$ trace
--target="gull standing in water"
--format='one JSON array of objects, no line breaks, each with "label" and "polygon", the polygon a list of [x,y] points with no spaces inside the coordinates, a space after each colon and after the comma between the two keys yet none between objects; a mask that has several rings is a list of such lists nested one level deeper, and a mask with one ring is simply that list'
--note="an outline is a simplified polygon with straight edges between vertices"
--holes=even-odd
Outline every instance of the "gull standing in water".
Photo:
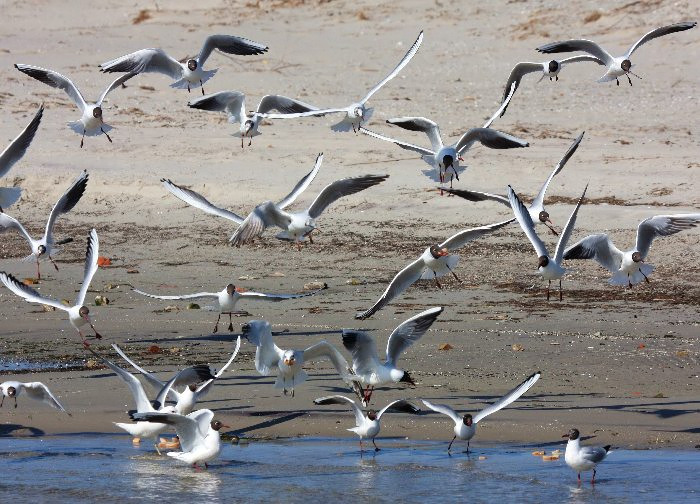
[{"label": "gull standing in water", "polygon": [[595,484],[596,469],[597,464],[603,461],[610,452],[611,445],[607,445],[603,447],[580,446],[580,434],[578,429],[572,428],[569,432],[561,437],[568,438],[565,454],[565,461],[569,467],[577,471],[578,483],[581,483],[580,472],[591,470],[593,471],[591,483]]},{"label": "gull standing in water", "polygon": [[450,254],[450,252],[460,248],[472,241],[511,223],[514,219],[510,220],[462,231],[456,234],[439,244],[432,245],[425,250],[421,256],[396,274],[384,292],[373,306],[363,312],[356,314],[355,319],[366,319],[385,306],[419,279],[429,280],[434,279],[439,289],[442,287],[437,279],[442,276],[451,273],[457,281],[461,281],[453,270],[459,260],[459,256]]},{"label": "gull standing in water", "polygon": [[61,197],[54,206],[50,214],[43,236],[37,240],[33,239],[21,223],[12,217],[6,214],[0,214],[0,233],[13,229],[17,230],[26,239],[30,246],[31,250],[31,254],[24,259],[25,261],[36,260],[37,268],[37,280],[41,279],[39,260],[47,256],[55,268],[58,272],[58,267],[54,261],[52,256],[60,251],[58,244],[54,241],[53,230],[56,220],[61,215],[67,213],[79,202],[85,191],[88,180],[88,175],[87,171],[83,171],[83,173],[75,180],[71,186]]},{"label": "gull standing in water", "polygon": [[563,259],[594,259],[601,265],[609,270],[613,275],[609,280],[610,284],[630,287],[643,281],[649,282],[648,277],[654,269],[652,265],[644,263],[653,241],[657,237],[669,236],[696,227],[700,222],[700,213],[690,214],[660,215],[643,220],[638,226],[635,247],[624,252],[618,249],[612,242],[608,235],[604,233],[589,235],[565,251]]},{"label": "gull standing in water", "polygon": [[369,120],[373,112],[373,108],[366,107],[367,101],[387,83],[397,75],[404,68],[417,52],[423,40],[423,32],[422,30],[416,40],[392,72],[370,90],[365,97],[360,100],[345,107],[321,109],[313,111],[290,114],[264,114],[264,116],[272,119],[317,116],[334,113],[344,113],[345,117],[338,123],[330,127],[332,130],[338,132],[348,132],[351,128],[354,132],[358,131],[362,123]]},{"label": "gull standing in water", "polygon": [[186,88],[189,92],[191,88],[202,87],[202,95],[205,95],[203,85],[216,73],[218,69],[206,71],[202,68],[204,64],[215,49],[227,54],[242,55],[258,55],[266,52],[269,47],[245,38],[228,35],[211,35],[206,38],[202,47],[196,57],[187,59],[183,64],[165,53],[162,49],[152,48],[143,49],[117,58],[99,65],[102,72],[130,72],[134,74],[152,72],[164,74],[175,80],[170,87],[177,88]]},{"label": "gull standing in water", "polygon": [[[33,139],[41,121],[44,109],[42,104],[32,120],[26,127],[8,146],[0,155],[0,178],[4,177],[10,170],[24,155]],[[0,187],[0,213],[2,213],[4,208],[7,208],[16,202],[21,197],[21,189],[18,187],[5,188],[7,187]]]},{"label": "gull standing in water", "polygon": [[6,381],[0,384],[0,395],[2,395],[2,400],[0,400],[0,407],[2,407],[5,397],[14,398],[14,407],[17,408],[17,396],[24,395],[34,400],[40,401],[52,407],[70,415],[50,391],[47,386],[40,382],[30,382]]},{"label": "gull standing in water", "polygon": [[[564,167],[567,162],[573,155],[576,151],[582,139],[585,132],[582,132],[574,141],[547,179],[541,188],[538,194],[527,208],[533,222],[536,224],[542,223],[550,229],[554,235],[558,235],[548,213],[544,206],[544,199],[547,188],[551,181]],[[450,194],[456,195],[469,201],[477,202],[489,200],[495,201],[507,206],[510,208],[510,201],[507,197],[489,193],[457,189],[444,189]]]},{"label": "gull standing in water", "polygon": [[71,80],[57,72],[34,66],[22,64],[14,64],[15,68],[35,79],[54,88],[63,89],[83,114],[79,120],[68,123],[69,127],[77,133],[82,135],[80,146],[82,149],[85,136],[96,136],[103,133],[111,144],[112,140],[108,133],[113,128],[104,122],[103,117],[102,103],[109,93],[126,82],[136,74],[129,73],[119,77],[108,86],[94,103],[86,102],[81,93]]},{"label": "gull standing in water", "polygon": [[92,279],[98,268],[99,243],[96,231],[93,229],[88,237],[83,282],[80,290],[72,306],[67,306],[60,302],[51,298],[43,296],[38,292],[6,272],[0,272],[0,281],[10,290],[28,302],[50,306],[68,313],[70,323],[78,332],[85,347],[89,345],[80,328],[87,323],[95,333],[95,338],[99,339],[103,338],[95,329],[90,318],[88,307],[84,304],[86,295]]},{"label": "gull standing in water", "polygon": [[454,422],[454,436],[448,447],[448,454],[450,453],[451,447],[456,439],[467,441],[467,452],[469,452],[469,444],[476,432],[478,422],[488,416],[504,408],[519,398],[525,393],[537,382],[541,375],[541,372],[536,372],[520,384],[497,401],[483,409],[473,417],[469,412],[461,416],[457,412],[447,405],[435,404],[426,400],[422,400],[425,406],[431,410],[445,415],[451,418]]},{"label": "gull standing in water", "polygon": [[424,311],[410,318],[399,325],[389,336],[386,349],[386,360],[383,364],[379,359],[375,341],[370,335],[363,331],[343,328],[342,335],[343,344],[347,350],[351,352],[353,358],[352,369],[359,382],[367,387],[359,397],[365,407],[369,404],[374,387],[392,383],[407,383],[415,386],[415,383],[407,371],[397,368],[397,362],[401,355],[405,351],[423,336],[442,312],[443,307],[435,307]]},{"label": "gull standing in water", "polygon": [[275,110],[283,114],[279,117],[285,117],[284,114],[313,111],[318,110],[318,108],[298,100],[278,95],[266,95],[260,101],[256,110],[250,114],[246,113],[245,95],[237,91],[224,91],[200,97],[187,103],[189,107],[208,111],[227,112],[228,122],[233,124],[240,123],[240,130],[232,136],[240,136],[242,149],[244,145],[244,138],[249,138],[249,147],[252,142],[252,138],[261,134],[258,129],[265,114]]},{"label": "gull standing in water", "polygon": [[420,413],[420,409],[406,400],[397,400],[390,403],[378,412],[374,410],[369,410],[366,415],[362,411],[355,401],[347,397],[340,395],[334,395],[315,399],[313,403],[317,405],[340,404],[349,404],[353,410],[355,417],[356,426],[347,430],[358,435],[360,439],[360,451],[362,455],[363,450],[362,439],[371,439],[376,452],[381,450],[376,444],[375,437],[380,433],[380,421],[383,414],[389,410],[414,414]]},{"label": "gull standing in water", "polygon": [[553,257],[549,256],[545,245],[535,231],[535,226],[528,210],[509,185],[508,190],[508,196],[515,216],[524,232],[534,248],[538,256],[538,274],[548,281],[547,294],[547,300],[550,299],[551,280],[559,280],[559,300],[563,298],[561,279],[568,270],[561,266],[565,248],[575,225],[578,211],[583,201],[588,186],[587,184],[578,202],[561,234]]},{"label": "gull standing in water", "polygon": [[537,48],[539,52],[547,54],[554,53],[562,53],[580,51],[585,52],[601,60],[607,68],[606,72],[597,82],[605,82],[615,80],[619,86],[619,77],[626,76],[631,87],[632,83],[630,74],[641,79],[642,78],[630,71],[633,66],[630,60],[631,54],[642,45],[658,37],[694,28],[698,22],[682,22],[657,28],[647,33],[631,46],[626,53],[618,57],[613,56],[599,45],[593,41],[582,39],[576,39],[546,44]]},{"label": "gull standing in water", "polygon": [[285,396],[289,390],[294,397],[294,388],[307,380],[308,374],[302,369],[305,363],[320,360],[330,360],[334,367],[344,381],[349,383],[353,382],[352,371],[343,355],[332,345],[325,341],[321,341],[303,350],[284,350],[278,347],[273,341],[270,323],[264,320],[254,320],[242,326],[243,336],[252,344],[256,346],[255,365],[257,371],[262,375],[266,376],[276,372],[275,388],[283,389]]}]

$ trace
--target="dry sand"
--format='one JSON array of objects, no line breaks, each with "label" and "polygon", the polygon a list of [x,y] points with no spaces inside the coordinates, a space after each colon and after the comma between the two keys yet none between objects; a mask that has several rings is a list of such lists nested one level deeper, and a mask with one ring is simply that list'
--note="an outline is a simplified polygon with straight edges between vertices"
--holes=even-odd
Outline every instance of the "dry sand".
[{"label": "dry sand", "polygon": [[[141,75],[110,95],[104,118],[115,127],[112,145],[103,137],[87,138],[84,150],[65,123],[78,117],[67,96],[19,73],[11,65],[18,62],[48,67],[70,76],[87,97],[93,100],[112,78],[96,71],[99,63],[143,47],[162,47],[178,58],[197,51],[207,33],[232,33],[266,43],[271,51],[262,57],[232,58],[214,53],[207,66],[221,70],[205,87],[207,92],[231,89],[246,92],[251,110],[264,93],[286,94],[322,106],[338,106],[360,97],[400,59],[421,28],[426,31],[422,48],[400,75],[372,98],[375,114],[368,128],[423,145],[425,137],[384,124],[385,118],[420,114],[436,120],[450,141],[494,112],[509,72],[516,62],[545,60],[533,50],[542,43],[583,35],[620,51],[654,26],[700,17],[700,4],[688,1],[584,2],[431,2],[313,1],[138,3],[129,5],[47,1],[15,2],[3,6],[3,35],[0,50],[1,109],[0,138],[4,146],[28,121],[41,101],[47,107],[42,125],[27,155],[1,182],[23,187],[23,201],[7,211],[39,234],[51,205],[82,168],[90,171],[89,191],[75,209],[57,222],[58,235],[76,238],[59,256],[60,272],[45,264],[41,292],[72,300],[82,274],[85,236],[93,225],[100,232],[101,252],[113,265],[98,272],[91,286],[111,300],[109,306],[91,308],[105,342],[94,347],[107,353],[116,341],[138,360],[164,373],[193,362],[224,363],[234,335],[210,335],[216,314],[201,310],[161,311],[168,303],[138,297],[127,284],[167,294],[221,289],[227,282],[261,291],[294,292],[310,281],[326,281],[331,288],[321,296],[272,305],[240,304],[251,313],[236,320],[235,328],[251,318],[266,318],[280,331],[279,346],[302,348],[324,338],[339,346],[342,326],[372,329],[381,349],[394,326],[428,306],[443,305],[446,312],[402,361],[419,383],[415,389],[394,388],[374,393],[377,406],[395,398],[432,398],[474,412],[538,369],[543,377],[525,398],[482,423],[476,442],[555,443],[573,425],[605,444],[627,447],[692,446],[700,444],[698,420],[700,289],[699,234],[697,230],[655,241],[649,261],[657,267],[649,283],[627,290],[607,285],[608,272],[588,260],[566,264],[576,270],[564,279],[564,300],[547,302],[530,245],[516,224],[463,249],[457,272],[464,284],[445,277],[441,291],[432,282],[420,282],[370,320],[358,322],[352,316],[375,301],[393,275],[429,245],[467,227],[496,222],[509,216],[504,206],[438,196],[417,156],[369,137],[330,132],[333,117],[266,124],[250,148],[243,149],[223,116],[187,109],[186,102],[200,94],[170,89],[166,76]],[[563,225],[586,181],[590,198],[580,212],[573,241],[593,232],[609,232],[620,247],[632,246],[637,222],[652,215],[698,211],[698,90],[700,41],[698,29],[654,40],[634,55],[642,78],[634,87],[596,84],[601,68],[584,64],[564,68],[557,83],[526,77],[507,111],[493,126],[531,141],[529,149],[498,151],[476,148],[467,154],[469,169],[456,186],[503,193],[507,182],[531,198],[574,138],[585,129],[582,147],[548,189],[549,212],[557,226]],[[46,382],[73,414],[71,418],[23,399],[18,409],[0,409],[1,433],[117,432],[111,421],[124,421],[132,402],[123,383],[103,370],[86,368],[88,356],[61,313],[46,313],[3,290],[0,294],[0,360],[77,363],[75,370],[2,376]],[[244,342],[241,356],[201,406],[212,408],[243,436],[348,435],[352,415],[342,407],[316,408],[311,399],[343,388],[326,364],[311,367],[311,379],[292,397],[284,397],[253,370],[254,347]],[[234,226],[181,204],[158,184],[161,176],[192,187],[213,201],[244,215],[261,200],[281,198],[324,151],[326,159],[317,179],[294,208],[302,208],[326,184],[341,177],[371,173],[390,173],[388,182],[335,204],[319,221],[322,234],[301,252],[267,234],[263,241],[237,250],[226,245]],[[395,417],[385,422],[381,435],[448,440],[452,432],[445,416]],[[2,234],[0,268],[21,277],[34,276],[33,264],[16,261],[27,254],[25,242],[15,234]],[[156,343],[164,353],[147,353]]]}]

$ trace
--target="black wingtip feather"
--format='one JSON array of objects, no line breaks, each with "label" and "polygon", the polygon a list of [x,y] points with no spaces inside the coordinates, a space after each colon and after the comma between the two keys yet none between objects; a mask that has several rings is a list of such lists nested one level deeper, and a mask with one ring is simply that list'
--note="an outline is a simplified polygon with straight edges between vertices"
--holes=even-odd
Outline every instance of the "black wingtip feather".
[{"label": "black wingtip feather", "polygon": [[603,447],[606,452],[606,453],[610,451],[612,445],[607,445]]}]

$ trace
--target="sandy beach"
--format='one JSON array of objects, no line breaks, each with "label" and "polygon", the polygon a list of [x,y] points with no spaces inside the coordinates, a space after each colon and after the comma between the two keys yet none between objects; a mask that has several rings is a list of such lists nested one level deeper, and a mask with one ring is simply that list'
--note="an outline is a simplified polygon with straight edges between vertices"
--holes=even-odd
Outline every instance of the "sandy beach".
[{"label": "sandy beach", "polygon": [[[207,66],[220,69],[204,91],[244,91],[251,111],[264,94],[283,94],[323,107],[346,105],[362,96],[398,62],[422,28],[426,37],[414,60],[370,101],[376,110],[367,128],[426,147],[425,135],[390,126],[384,120],[401,115],[433,118],[448,141],[481,124],[498,108],[508,74],[517,61],[544,61],[535,46],[572,37],[592,38],[620,51],[654,26],[700,18],[700,4],[686,1],[589,2],[421,2],[324,1],[188,2],[109,4],[45,1],[6,3],[0,54],[1,148],[24,128],[42,102],[46,113],[29,152],[0,183],[23,187],[22,200],[6,211],[40,234],[52,205],[83,168],[91,175],[84,198],[56,225],[56,236],[74,238],[56,258],[60,271],[43,262],[40,292],[72,300],[82,278],[86,236],[94,226],[100,235],[100,254],[112,260],[94,276],[87,304],[104,339],[92,348],[123,364],[109,345],[117,342],[135,360],[165,377],[186,364],[209,363],[216,369],[227,360],[243,322],[263,318],[273,325],[280,348],[304,348],[324,338],[342,350],[341,328],[370,329],[382,354],[389,334],[400,322],[431,306],[446,307],[431,329],[400,361],[418,383],[415,388],[396,386],[375,392],[372,403],[379,407],[396,398],[428,398],[474,413],[540,369],[543,378],[521,400],[484,421],[472,443],[555,444],[573,425],[600,443],[626,448],[695,448],[700,445],[698,389],[700,385],[700,232],[696,229],[654,241],[648,261],[656,268],[649,282],[627,289],[608,285],[609,273],[593,261],[567,261],[562,300],[545,298],[546,283],[535,275],[538,261],[517,222],[460,250],[457,280],[421,281],[367,321],[353,319],[376,300],[396,273],[430,246],[463,229],[505,220],[512,214],[504,205],[440,196],[417,155],[364,135],[332,133],[333,117],[264,122],[259,136],[243,149],[225,115],[189,109],[186,104],[202,92],[171,89],[165,75],[141,74],[110,95],[103,109],[114,144],[101,136],[81,139],[64,125],[79,114],[65,94],[17,72],[14,62],[54,69],[70,77],[87,97],[94,100],[114,76],[98,72],[97,64],[144,47],[161,47],[178,58],[198,51],[206,34],[237,34],[269,45],[269,53],[251,58],[212,54]],[[654,40],[634,55],[641,81],[598,84],[602,69],[593,63],[567,66],[556,83],[525,76],[505,115],[492,126],[529,141],[529,148],[505,150],[471,149],[465,157],[468,169],[454,186],[504,194],[508,183],[530,200],[576,136],[586,131],[579,150],[550,185],[545,203],[558,230],[565,223],[586,183],[590,186],[570,243],[592,233],[607,232],[622,250],[633,246],[638,222],[652,215],[699,212],[698,95],[700,32],[696,29]],[[27,400],[0,410],[0,435],[119,431],[111,422],[127,420],[132,398],[121,381],[96,363],[62,315],[25,302],[0,288],[0,362],[41,363],[41,372],[0,371],[0,380],[44,381],[73,415],[69,416]],[[273,388],[274,378],[258,376],[254,366],[255,347],[244,341],[238,358],[200,406],[211,409],[244,437],[351,436],[352,413],[344,407],[315,407],[312,399],[330,393],[350,393],[327,363],[308,367],[310,378],[291,398]],[[319,151],[325,160],[315,181],[292,208],[303,209],[326,184],[349,175],[389,174],[387,182],[337,202],[317,221],[321,232],[301,250],[275,239],[271,231],[253,245],[235,249],[227,243],[236,226],[183,204],[160,185],[164,177],[199,192],[211,201],[244,216],[264,199],[279,200],[310,170]],[[232,332],[211,333],[217,312],[138,296],[131,287],[166,295],[221,290],[228,284],[264,292],[302,292],[309,282],[326,282],[330,288],[317,296],[277,303],[240,303]],[[446,417],[394,415],[383,424],[381,435],[449,441],[453,433]],[[24,238],[13,232],[0,235],[0,269],[21,278],[36,276],[34,263],[18,261],[29,253]],[[107,296],[110,305],[94,307],[96,295]],[[557,237],[540,232],[553,250]],[[57,362],[68,368],[46,370]]]}]

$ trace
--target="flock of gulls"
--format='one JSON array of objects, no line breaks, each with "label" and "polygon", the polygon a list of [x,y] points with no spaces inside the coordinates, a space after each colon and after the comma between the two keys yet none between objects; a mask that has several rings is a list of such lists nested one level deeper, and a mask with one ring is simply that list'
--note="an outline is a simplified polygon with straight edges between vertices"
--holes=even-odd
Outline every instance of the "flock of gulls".
[{"label": "flock of gulls", "polygon": [[[355,316],[359,319],[370,318],[420,279],[436,282],[445,274],[457,275],[458,249],[517,221],[536,252],[538,272],[547,283],[547,300],[552,281],[559,281],[559,297],[561,301],[561,279],[567,273],[563,260],[594,259],[611,272],[610,284],[630,287],[648,279],[654,267],[645,262],[653,240],[697,226],[700,214],[657,215],[644,219],[638,226],[636,244],[627,251],[619,250],[605,233],[590,235],[568,247],[588,185],[582,188],[581,196],[562,231],[556,230],[545,207],[546,189],[581,145],[583,132],[573,141],[529,205],[525,205],[514,188],[507,185],[505,196],[452,187],[466,167],[459,163],[476,142],[490,149],[524,148],[529,142],[489,126],[503,115],[524,77],[535,72],[554,80],[567,64],[591,62],[606,68],[599,82],[617,81],[624,76],[632,86],[632,53],[652,39],[696,27],[696,22],[683,22],[654,29],[639,39],[622,56],[614,56],[591,40],[574,40],[545,44],[537,49],[543,54],[583,52],[567,59],[518,63],[508,77],[500,107],[482,127],[471,128],[452,144],[445,145],[437,123],[425,117],[390,118],[387,123],[426,134],[431,147],[422,147],[376,133],[364,127],[374,111],[367,103],[408,64],[423,43],[423,31],[394,69],[360,99],[346,106],[322,108],[280,95],[264,95],[255,111],[247,114],[244,93],[229,90],[206,95],[203,87],[218,71],[203,68],[213,51],[242,56],[264,54],[268,46],[229,34],[208,36],[196,57],[178,61],[160,49],[142,49],[99,65],[102,72],[120,74],[94,102],[87,102],[72,81],[58,72],[27,64],[15,64],[17,70],[47,85],[65,91],[82,114],[68,126],[81,136],[81,149],[86,137],[103,135],[112,143],[102,107],[105,97],[142,72],[162,73],[172,79],[172,88],[201,89],[202,96],[187,103],[194,109],[227,113],[229,122],[240,124],[241,147],[258,135],[262,119],[285,120],[340,114],[341,119],[331,127],[335,131],[361,133],[416,153],[431,167],[425,173],[440,184],[438,190],[471,202],[494,201],[512,208],[513,219],[462,231],[428,248],[415,260],[399,271],[373,305]],[[194,408],[235,360],[241,344],[240,335],[230,359],[214,374],[208,365],[189,366],[164,381],[142,368],[115,344],[112,349],[145,380],[153,394],[149,395],[138,377],[94,350],[87,339],[103,337],[95,330],[85,298],[98,267],[99,241],[96,229],[88,234],[82,285],[72,306],[46,296],[8,272],[0,272],[0,280],[8,290],[28,302],[51,306],[66,313],[86,348],[122,379],[133,395],[136,409],[129,414],[133,422],[115,424],[136,438],[157,439],[160,434],[174,428],[180,440],[167,455],[197,467],[214,459],[220,452],[220,430],[226,427],[211,410]],[[377,410],[369,408],[376,387],[415,383],[410,374],[399,366],[399,357],[418,341],[444,310],[436,306],[406,319],[388,337],[385,359],[380,359],[374,338],[364,330],[342,329],[342,343],[352,356],[350,363],[331,343],[323,340],[305,349],[284,349],[276,346],[269,321],[252,320],[242,326],[242,337],[256,347],[255,368],[262,376],[275,375],[275,387],[290,395],[308,379],[305,364],[328,359],[357,400],[340,394],[315,399],[315,405],[341,404],[352,408],[356,425],[348,429],[359,436],[361,454],[364,440],[371,440],[375,448],[383,414],[393,411],[418,413],[421,409],[410,400],[396,400]],[[319,154],[311,171],[281,200],[261,202],[244,217],[208,201],[203,195],[163,178],[163,188],[192,207],[233,222],[236,226],[229,243],[239,248],[261,237],[269,226],[282,230],[275,237],[300,247],[307,238],[312,243],[317,220],[336,200],[368,189],[387,180],[388,175],[369,175],[339,179],[322,189],[308,208],[294,213],[287,209],[312,184],[321,167],[324,155]],[[37,279],[41,278],[40,263],[47,258],[58,270],[54,257],[67,240],[57,240],[53,233],[56,220],[76,206],[87,189],[88,172],[81,173],[52,208],[42,237],[35,240],[18,220],[5,212],[21,197],[20,188],[0,188],[0,231],[15,231],[25,237],[31,253],[25,259],[36,263]],[[258,301],[279,302],[320,294],[327,286],[297,294],[271,294],[243,290],[230,283],[221,290],[180,295],[160,295],[134,289],[137,294],[161,300],[212,299],[219,309],[213,332],[218,332],[221,315],[229,315],[228,332],[233,332],[232,315],[238,302]],[[422,400],[424,407],[448,417],[454,424],[449,453],[455,440],[471,441],[481,420],[517,400],[539,381],[540,373],[535,372],[501,398],[476,414],[457,412],[449,406]],[[569,430],[565,460],[577,473],[592,470],[608,455],[610,447],[581,446],[579,430]],[[25,154],[38,129],[45,109],[41,106],[32,121],[0,155],[0,178]],[[6,381],[0,385],[3,400],[23,395],[66,411],[45,385],[39,382]],[[540,224],[559,238],[553,256],[536,230]],[[93,330],[89,335],[82,333],[86,325]]]}]

